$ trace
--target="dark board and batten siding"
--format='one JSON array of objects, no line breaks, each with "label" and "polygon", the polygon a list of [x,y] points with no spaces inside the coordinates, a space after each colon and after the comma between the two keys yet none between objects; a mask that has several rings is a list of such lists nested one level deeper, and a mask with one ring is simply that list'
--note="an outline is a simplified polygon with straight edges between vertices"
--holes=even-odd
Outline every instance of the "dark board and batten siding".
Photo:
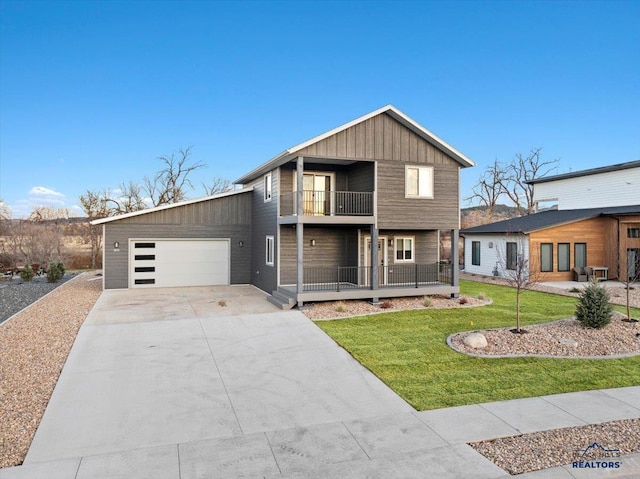
[{"label": "dark board and batten siding", "polygon": [[[104,246],[105,250],[105,289],[123,289],[129,287],[129,239],[147,238],[156,239],[204,239],[229,238],[231,248],[230,254],[231,270],[230,280],[232,284],[246,284],[251,282],[251,192],[221,198],[167,209],[113,221],[105,224]],[[119,244],[118,252],[114,250],[113,245],[116,240]],[[238,244],[243,241],[243,248]]]},{"label": "dark board and batten siding", "polygon": [[[267,202],[264,201],[264,177],[259,178],[248,186],[253,186],[252,199],[252,254],[251,283],[266,292],[270,293],[277,289],[278,279],[277,271],[278,267],[277,209],[280,187],[279,189],[280,180],[277,169],[272,174],[272,200]],[[275,243],[275,254],[273,266],[266,265],[266,235],[274,235]]]},{"label": "dark board and batten siding", "polygon": [[[380,114],[307,147],[299,152],[300,157],[306,155],[315,156],[377,160],[378,166],[377,192],[378,200],[378,228],[458,229],[459,225],[459,172],[460,164],[414,132],[386,114]],[[405,198],[405,167],[408,163],[434,167],[434,199],[419,199]]]}]

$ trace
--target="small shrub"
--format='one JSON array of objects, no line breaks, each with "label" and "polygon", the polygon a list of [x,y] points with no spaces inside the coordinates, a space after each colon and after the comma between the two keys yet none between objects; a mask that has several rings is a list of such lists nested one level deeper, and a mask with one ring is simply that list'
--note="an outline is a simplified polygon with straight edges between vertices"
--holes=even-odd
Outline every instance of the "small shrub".
[{"label": "small shrub", "polygon": [[468,303],[468,299],[465,297],[460,297],[458,303],[459,301],[459,304],[463,305]]},{"label": "small shrub", "polygon": [[339,301],[335,303],[335,311],[341,313],[345,312],[346,310],[346,304],[343,302],[345,301]]},{"label": "small shrub", "polygon": [[592,281],[584,290],[580,295],[576,310],[576,318],[586,327],[599,329],[604,327],[610,323],[613,309],[609,302],[610,297],[608,292],[605,287],[601,285],[596,281]]},{"label": "small shrub", "polygon": [[481,292],[479,293],[478,293],[476,297],[480,300],[483,301],[487,299],[487,295],[485,293]]},{"label": "small shrub", "polygon": [[26,282],[30,282],[36,274],[34,272],[29,265],[26,265],[19,273],[20,278],[24,281]]},{"label": "small shrub", "polygon": [[431,307],[433,303],[431,298],[428,296],[424,296],[423,299],[423,305],[426,307]]},{"label": "small shrub", "polygon": [[581,290],[575,287],[574,287],[570,289],[569,292],[574,293],[580,293],[581,291]]},{"label": "small shrub", "polygon": [[60,262],[53,262],[49,264],[49,268],[47,272],[47,281],[50,283],[54,283],[60,280],[64,276],[65,272],[64,265]]},{"label": "small shrub", "polygon": [[390,300],[386,300],[382,302],[380,306],[381,309],[388,309],[393,308],[393,304]]},{"label": "small shrub", "polygon": [[222,307],[226,307],[227,305],[227,301],[223,299],[222,299],[218,301],[217,304]]}]

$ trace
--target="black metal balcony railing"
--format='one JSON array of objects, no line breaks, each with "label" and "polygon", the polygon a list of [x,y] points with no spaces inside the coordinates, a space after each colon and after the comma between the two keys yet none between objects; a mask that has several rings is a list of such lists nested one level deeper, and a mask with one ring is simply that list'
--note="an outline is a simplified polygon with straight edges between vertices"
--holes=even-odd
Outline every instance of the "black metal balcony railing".
[{"label": "black metal balcony railing", "polygon": [[[369,216],[373,215],[373,192],[339,191],[314,191],[306,190],[302,192],[302,207],[303,215],[308,216]],[[297,192],[291,192],[280,195],[280,216],[286,216],[295,215],[297,212]]]},{"label": "black metal balcony railing", "polygon": [[[433,263],[431,264],[413,264],[386,266],[380,266],[378,270],[378,288],[411,287],[417,288],[421,286],[441,284],[451,284],[451,264]],[[304,267],[304,291],[342,291],[352,289],[371,289],[371,266],[352,266],[348,267],[325,268],[319,267]]]}]

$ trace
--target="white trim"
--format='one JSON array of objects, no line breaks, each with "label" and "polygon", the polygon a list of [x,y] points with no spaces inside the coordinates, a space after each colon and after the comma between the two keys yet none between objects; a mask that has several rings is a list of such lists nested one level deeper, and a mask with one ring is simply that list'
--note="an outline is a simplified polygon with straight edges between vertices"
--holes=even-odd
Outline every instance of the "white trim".
[{"label": "white trim", "polygon": [[[415,236],[393,236],[393,242],[394,254],[393,259],[394,263],[415,263],[415,253],[416,247],[415,240]],[[397,259],[397,251],[398,253],[397,245],[397,241],[401,239],[402,240],[411,240],[411,259],[407,260],[408,259]],[[403,257],[405,250],[403,248]]]},{"label": "white trim", "polygon": [[102,224],[127,218],[152,213],[158,211],[179,207],[187,205],[221,198],[253,191],[253,186],[244,188],[223,193],[195,199],[186,200],[181,202],[163,205],[138,211],[123,214],[116,216],[99,219],[89,222],[93,225]]},{"label": "white trim", "polygon": [[258,177],[265,168],[271,169],[287,162],[290,156],[294,155],[301,150],[309,146],[378,115],[382,113],[386,113],[399,122],[430,143],[449,154],[464,167],[468,167],[475,166],[475,163],[469,158],[451,146],[432,132],[421,125],[393,106],[389,104],[315,137],[290,148],[269,160],[235,181],[236,184],[242,184]]},{"label": "white trim", "polygon": [[[273,267],[275,263],[275,239],[274,235],[265,235],[265,265]],[[270,255],[271,257],[271,262],[268,261]],[[271,248],[269,244],[271,240]]]}]

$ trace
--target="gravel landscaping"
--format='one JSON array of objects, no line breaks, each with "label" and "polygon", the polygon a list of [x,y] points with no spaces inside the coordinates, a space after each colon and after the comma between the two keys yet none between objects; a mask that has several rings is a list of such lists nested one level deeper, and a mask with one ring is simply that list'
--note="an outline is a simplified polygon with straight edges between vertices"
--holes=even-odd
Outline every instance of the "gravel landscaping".
[{"label": "gravel landscaping", "polygon": [[61,280],[56,283],[48,283],[45,275],[34,278],[31,282],[25,282],[17,276],[7,281],[0,282],[0,324],[10,317],[61,285],[76,276],[73,274],[66,274]]},{"label": "gravel landscaping", "polygon": [[[601,329],[586,328],[575,318],[543,324],[527,326],[521,329],[527,332],[520,334],[513,333],[511,328],[464,332],[450,336],[447,341],[450,346],[457,351],[473,355],[488,356],[520,356],[587,357],[605,357],[610,356],[640,354],[640,323],[623,321],[626,316],[620,313],[614,312],[611,323]],[[465,343],[465,338],[474,333],[480,333],[487,339],[487,345],[482,348],[474,348]]]},{"label": "gravel landscaping", "polygon": [[[640,452],[640,419],[629,419],[590,425],[552,430],[471,443],[469,445],[500,467],[513,475],[569,464],[575,461],[619,461],[619,455],[630,454]],[[607,450],[619,450],[619,452],[604,453],[596,448],[586,452],[584,451],[595,442]]]},{"label": "gravel landscaping", "polygon": [[[0,468],[20,465],[23,461],[80,327],[102,291],[102,280],[93,273],[86,273],[76,276],[64,285],[56,284],[50,285],[53,292],[41,300],[0,325],[0,412]],[[33,282],[17,285],[5,286],[0,290],[3,314],[19,309],[21,304],[33,301],[49,291],[46,283]]]}]

